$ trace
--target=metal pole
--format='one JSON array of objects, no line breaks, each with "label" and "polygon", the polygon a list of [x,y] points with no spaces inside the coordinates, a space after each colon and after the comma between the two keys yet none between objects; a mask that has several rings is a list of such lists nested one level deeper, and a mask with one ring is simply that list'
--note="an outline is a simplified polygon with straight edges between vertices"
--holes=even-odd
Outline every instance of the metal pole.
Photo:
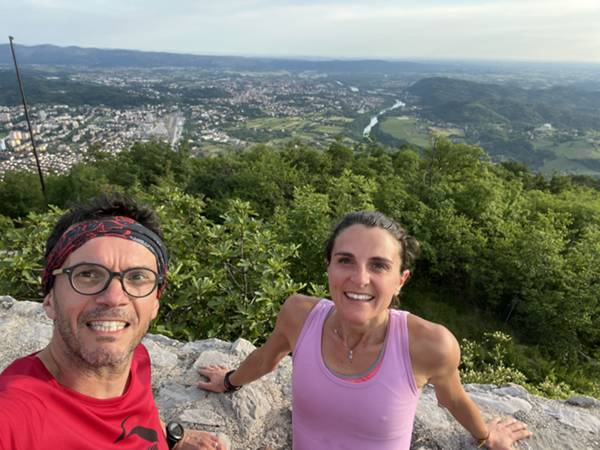
[{"label": "metal pole", "polygon": [[33,130],[31,124],[22,81],[19,68],[17,64],[16,56],[13,44],[13,36],[9,36],[10,45],[20,91],[26,119],[28,126],[30,137],[39,177],[43,196],[46,206],[48,205],[48,201],[41,167],[37,151],[33,134]]}]

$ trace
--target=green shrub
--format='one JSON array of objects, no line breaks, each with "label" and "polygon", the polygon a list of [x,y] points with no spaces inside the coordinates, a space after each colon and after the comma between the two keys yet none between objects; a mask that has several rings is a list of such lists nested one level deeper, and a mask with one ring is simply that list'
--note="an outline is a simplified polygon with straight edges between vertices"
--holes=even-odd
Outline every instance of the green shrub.
[{"label": "green shrub", "polygon": [[499,331],[491,333],[485,333],[483,342],[479,343],[467,339],[463,339],[461,345],[461,380],[465,383],[487,383],[501,385],[511,382],[523,385],[527,382],[525,375],[514,367],[506,363],[506,356],[509,352],[509,347],[511,343],[511,337]]},{"label": "green shrub", "polygon": [[4,217],[0,224],[2,236],[0,247],[0,293],[8,294],[17,299],[40,301],[42,296],[41,291],[41,273],[43,265],[43,257],[46,240],[57,219],[64,212],[56,208],[51,208],[49,212],[43,213],[35,213],[31,212],[23,219],[16,219],[14,222]]},{"label": "green shrub", "polygon": [[551,398],[567,398],[575,393],[571,386],[565,382],[559,380],[551,370],[541,382],[531,382],[523,372],[510,361],[517,357],[515,347],[510,335],[497,331],[490,333],[484,333],[484,339],[480,342],[463,339],[461,345],[461,364],[460,371],[462,383],[486,383],[498,385],[509,383],[515,383],[524,387],[531,393]]},{"label": "green shrub", "polygon": [[274,232],[262,221],[257,218],[247,202],[230,200],[220,223],[214,223],[203,216],[204,203],[201,199],[187,195],[171,187],[155,188],[148,198],[160,205],[157,210],[162,220],[166,243],[171,253],[169,284],[162,299],[158,322],[154,330],[178,338],[194,339],[210,337],[233,340],[241,336],[254,342],[263,342],[274,326],[277,313],[285,298],[303,288],[302,284],[295,282],[289,274],[289,263],[297,253],[297,246],[277,242]]}]

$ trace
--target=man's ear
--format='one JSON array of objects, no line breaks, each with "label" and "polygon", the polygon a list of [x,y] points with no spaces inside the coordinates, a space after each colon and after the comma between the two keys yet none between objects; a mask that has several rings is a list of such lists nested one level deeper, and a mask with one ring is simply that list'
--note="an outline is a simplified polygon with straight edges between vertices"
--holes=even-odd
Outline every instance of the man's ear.
[{"label": "man's ear", "polygon": [[52,320],[55,320],[57,316],[56,312],[54,294],[53,296],[54,291],[53,287],[48,294],[44,297],[43,303],[43,307],[45,311],[47,316]]},{"label": "man's ear", "polygon": [[154,302],[154,303],[152,311],[151,320],[154,320],[157,316],[160,304],[160,302],[158,296],[155,296],[152,301]]}]

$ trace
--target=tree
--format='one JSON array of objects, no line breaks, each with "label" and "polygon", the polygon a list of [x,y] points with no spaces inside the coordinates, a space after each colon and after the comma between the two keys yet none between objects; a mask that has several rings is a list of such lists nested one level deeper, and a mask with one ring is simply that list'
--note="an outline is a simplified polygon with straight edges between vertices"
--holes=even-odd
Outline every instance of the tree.
[{"label": "tree", "polygon": [[110,185],[107,176],[94,165],[78,164],[71,168],[69,172],[63,175],[54,175],[48,178],[48,193],[49,203],[64,208],[73,202],[79,202],[84,201],[103,192],[111,189],[115,190],[118,187]]},{"label": "tree", "polygon": [[336,178],[330,178],[327,183],[327,187],[326,192],[329,196],[333,213],[336,218],[340,218],[347,213],[353,211],[374,209],[373,200],[373,196],[377,188],[375,182],[363,176],[354,174],[350,169],[346,169]]},{"label": "tree", "polygon": [[274,326],[275,319],[280,306],[286,297],[302,288],[302,284],[293,281],[289,274],[290,261],[296,254],[297,246],[279,243],[274,234],[256,215],[247,202],[231,199],[219,223],[212,222],[203,215],[204,203],[202,199],[185,194],[172,186],[166,185],[153,188],[149,194],[137,194],[158,206],[157,210],[162,220],[166,243],[171,253],[169,285],[161,301],[164,305],[159,312],[159,322],[155,330],[179,338],[197,339],[203,337],[218,337],[232,340],[240,336],[255,342],[262,342]]},{"label": "tree", "polygon": [[44,199],[42,194],[38,175],[32,172],[20,171],[9,171],[4,174],[4,178],[0,183],[0,214],[13,218],[22,218],[26,217],[28,213],[33,211],[40,212],[45,209]]},{"label": "tree", "polygon": [[286,244],[298,246],[297,257],[292,261],[290,271],[293,279],[300,281],[308,286],[312,285],[326,286],[324,247],[331,231],[333,219],[329,195],[318,193],[310,186],[303,186],[295,189],[294,198],[289,208],[279,207],[274,215],[272,223],[273,229]]},{"label": "tree", "polygon": [[331,165],[332,175],[338,176],[345,170],[351,167],[354,157],[352,149],[351,149],[336,141],[330,144],[326,151],[326,155],[331,159]]}]

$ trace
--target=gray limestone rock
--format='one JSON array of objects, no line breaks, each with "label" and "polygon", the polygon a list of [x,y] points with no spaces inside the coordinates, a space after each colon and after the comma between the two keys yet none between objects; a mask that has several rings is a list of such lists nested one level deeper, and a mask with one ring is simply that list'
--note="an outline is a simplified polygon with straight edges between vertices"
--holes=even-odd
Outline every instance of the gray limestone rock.
[{"label": "gray limestone rock", "polygon": [[[210,364],[223,364],[233,368],[256,347],[241,338],[232,343],[216,339],[183,343],[158,335],[147,335],[143,341],[150,353],[153,365],[153,388],[157,404],[164,420],[178,419],[189,427],[217,433],[235,449],[291,449],[291,357],[286,357],[274,372],[232,394],[215,394],[196,389],[196,383],[201,379],[196,368]],[[534,435],[531,439],[518,445],[517,449],[548,450],[600,450],[600,401],[589,397],[573,397],[565,401],[551,400],[531,395],[519,385],[465,385],[466,389],[488,419],[497,416],[513,416],[527,424]],[[9,297],[0,296],[0,335],[5,340],[0,355],[0,370],[4,369],[12,360],[40,349],[48,342],[52,333],[52,322],[47,319],[40,304],[31,302],[18,302]],[[432,387],[424,386],[415,419],[411,450],[443,450],[474,449],[473,440],[445,409],[439,406]]]},{"label": "gray limestone rock", "polygon": [[585,396],[574,396],[565,401],[569,404],[586,408],[600,408],[600,400],[591,397]]}]

